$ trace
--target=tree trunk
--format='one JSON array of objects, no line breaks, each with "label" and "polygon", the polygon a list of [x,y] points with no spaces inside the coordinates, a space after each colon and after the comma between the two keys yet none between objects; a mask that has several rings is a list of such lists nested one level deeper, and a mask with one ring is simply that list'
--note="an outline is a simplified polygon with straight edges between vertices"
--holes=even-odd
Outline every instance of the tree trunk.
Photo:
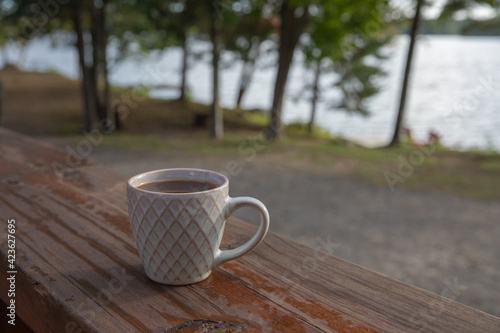
[{"label": "tree trunk", "polygon": [[106,48],[105,15],[105,1],[103,1],[101,6],[96,8],[95,4],[91,4],[91,10],[92,26],[91,31],[92,37],[93,59],[92,73],[93,83],[93,93],[95,97],[95,102],[97,114],[99,121],[99,125],[102,130],[107,131],[113,126],[112,121],[108,117],[108,110],[110,102],[110,90],[107,75]]},{"label": "tree trunk", "polygon": [[214,138],[219,139],[223,139],[223,117],[222,110],[219,104],[219,59],[218,24],[218,19],[217,14],[214,7],[212,9],[212,14],[210,26],[210,33],[211,41],[213,46],[212,51],[213,79],[213,100],[211,108],[211,134]]},{"label": "tree trunk", "polygon": [[119,117],[113,117],[113,110],[111,110],[111,86],[109,82],[109,76],[107,63],[106,52],[106,45],[104,45],[104,70],[103,68],[104,81],[103,102],[104,106],[103,107],[105,111],[107,120],[108,126],[112,126],[113,129],[117,129],[121,128],[119,123],[120,119]]},{"label": "tree trunk", "polygon": [[317,106],[317,102],[319,94],[319,79],[321,74],[320,67],[321,63],[321,59],[318,59],[315,74],[313,86],[313,94],[311,104],[311,111],[310,120],[308,126],[308,132],[311,136],[313,134],[315,117]]},{"label": "tree trunk", "polygon": [[397,118],[392,138],[388,146],[390,147],[398,145],[400,141],[400,137],[401,125],[403,121],[408,87],[411,69],[413,55],[414,51],[414,47],[416,40],[419,25],[420,17],[420,11],[422,4],[423,0],[417,0],[415,14],[412,25],[411,30],[410,37],[410,41],[408,49],[407,58],[401,92],[400,101]]},{"label": "tree trunk", "polygon": [[282,106],[287,78],[293,58],[294,51],[300,36],[304,31],[308,21],[308,7],[306,6],[300,16],[296,16],[297,7],[291,6],[288,1],[284,1],[281,10],[281,18],[279,54],[278,69],[275,83],[273,100],[271,112],[271,118],[268,130],[268,136],[271,141],[280,137],[283,131],[282,122]]},{"label": "tree trunk", "polygon": [[103,1],[103,6],[99,9],[100,15],[100,20],[99,24],[101,32],[101,37],[99,41],[99,55],[101,76],[103,88],[102,94],[100,99],[101,109],[101,113],[106,120],[105,127],[109,130],[121,127],[118,123],[120,119],[119,117],[113,117],[111,107],[111,86],[109,82],[109,77],[107,57],[107,41],[108,35],[106,29],[106,13],[105,11],[106,1]]},{"label": "tree trunk", "polygon": [[182,47],[183,53],[182,57],[181,80],[180,95],[179,100],[183,101],[186,100],[187,80],[188,58],[189,52],[188,47],[188,43],[186,34],[184,34],[182,42]]},{"label": "tree trunk", "polygon": [[238,93],[236,104],[236,108],[239,109],[241,105],[243,97],[250,83],[255,67],[256,60],[259,55],[260,44],[260,40],[253,43],[246,57],[245,57],[240,79],[240,83]]},{"label": "tree trunk", "polygon": [[3,112],[3,87],[1,79],[0,80],[0,125],[1,123]]},{"label": "tree trunk", "polygon": [[84,112],[84,129],[86,132],[90,132],[92,128],[92,117],[91,115],[94,109],[94,104],[93,95],[90,93],[91,89],[91,83],[90,72],[85,60],[85,44],[83,36],[83,30],[81,14],[82,10],[82,0],[76,0],[73,9],[73,20],[74,28],[77,38],[76,47],[77,47],[80,69],[82,78],[81,83],[82,87]]},{"label": "tree trunk", "polygon": [[102,63],[103,83],[104,87],[103,88],[102,107],[107,119],[108,126],[112,126],[115,128],[119,128],[121,127],[119,123],[120,119],[119,117],[112,117],[111,113],[113,112],[111,109],[111,86],[109,82],[109,77],[107,57],[107,39],[108,37],[106,29],[106,18],[105,7],[106,1],[103,1],[103,5],[101,9],[101,23],[102,36],[101,43],[102,43],[100,48]]}]

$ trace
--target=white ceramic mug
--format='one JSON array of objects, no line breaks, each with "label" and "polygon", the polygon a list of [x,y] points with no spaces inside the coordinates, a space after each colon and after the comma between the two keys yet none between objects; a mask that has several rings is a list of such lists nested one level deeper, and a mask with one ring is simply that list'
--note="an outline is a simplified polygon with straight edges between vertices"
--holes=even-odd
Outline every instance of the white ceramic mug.
[{"label": "white ceramic mug", "polygon": [[[195,283],[206,279],[214,268],[230,260],[240,257],[255,248],[264,238],[269,227],[269,215],[267,209],[259,200],[249,197],[230,198],[228,194],[229,180],[223,175],[212,171],[199,169],[166,169],[148,172],[134,176],[128,181],[127,192],[129,217],[133,233],[146,274],[151,279],[162,284],[181,285]],[[261,213],[260,226],[255,235],[245,244],[237,248],[223,251],[219,249],[226,219],[237,209],[244,206],[254,207]],[[194,180],[214,183],[216,187],[205,191],[182,193],[170,193],[149,191],[138,187],[144,184],[163,180]]]}]

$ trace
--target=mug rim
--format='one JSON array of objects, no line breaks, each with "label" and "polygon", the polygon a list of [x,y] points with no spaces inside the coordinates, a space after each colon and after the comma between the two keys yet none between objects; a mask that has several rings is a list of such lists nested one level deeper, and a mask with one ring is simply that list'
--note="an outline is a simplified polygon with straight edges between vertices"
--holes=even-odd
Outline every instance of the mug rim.
[{"label": "mug rim", "polygon": [[[165,169],[160,169],[149,171],[132,176],[127,182],[128,187],[132,188],[140,192],[159,195],[182,196],[197,194],[205,194],[217,191],[226,186],[228,186],[229,180],[226,176],[221,173],[206,169],[192,168],[169,168]],[[131,183],[141,177],[146,177],[156,173],[173,172],[176,171],[182,171],[200,173],[209,173],[217,176],[223,178],[223,184],[217,184],[216,183],[217,187],[208,190],[179,193],[179,192],[174,193],[154,191],[146,190],[142,189],[136,186]],[[139,186],[144,184],[148,182],[143,182]]]}]

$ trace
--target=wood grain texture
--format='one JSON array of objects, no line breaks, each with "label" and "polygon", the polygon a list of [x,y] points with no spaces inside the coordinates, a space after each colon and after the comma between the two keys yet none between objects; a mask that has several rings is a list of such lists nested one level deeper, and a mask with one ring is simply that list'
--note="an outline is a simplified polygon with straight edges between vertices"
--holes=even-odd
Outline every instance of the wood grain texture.
[{"label": "wood grain texture", "polygon": [[[217,268],[207,280],[193,285],[178,287],[166,286],[152,282],[145,275],[133,241],[126,211],[125,179],[120,175],[90,161],[73,156],[16,133],[0,128],[0,217],[4,224],[10,218],[16,218],[17,265],[16,295],[17,313],[35,332],[326,332],[500,332],[500,319],[442,297],[402,283],[361,267],[270,233],[261,245],[248,255]],[[223,248],[233,248],[245,242],[256,231],[254,226],[235,219],[229,219],[223,241]],[[6,227],[0,230],[1,290],[6,290]],[[64,169],[63,176],[54,172],[53,164],[79,160],[72,167]],[[1,298],[6,301],[6,294],[2,291]]]}]

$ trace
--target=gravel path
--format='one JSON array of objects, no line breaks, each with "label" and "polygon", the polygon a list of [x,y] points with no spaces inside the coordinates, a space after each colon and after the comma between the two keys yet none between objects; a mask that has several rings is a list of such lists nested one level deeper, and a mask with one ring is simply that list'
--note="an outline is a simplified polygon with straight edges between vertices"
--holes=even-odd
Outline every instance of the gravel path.
[{"label": "gravel path", "polygon": [[[230,178],[230,196],[248,195],[256,197],[265,203],[271,214],[271,230],[277,233],[405,282],[442,295],[500,317],[500,202],[475,201],[437,192],[418,192],[399,189],[392,193],[388,187],[376,186],[350,178],[344,169],[333,166],[312,166],[305,163],[294,163],[271,154],[260,154],[252,162],[242,163],[240,172]],[[117,171],[129,176],[145,171],[163,168],[180,167],[204,168],[219,171],[226,170],[231,160],[238,160],[238,156],[178,153],[160,153],[137,150],[123,149],[102,145],[93,151],[91,158]],[[257,215],[247,210],[241,210],[237,216],[249,221],[257,221]],[[57,145],[64,146],[59,140]]]}]

